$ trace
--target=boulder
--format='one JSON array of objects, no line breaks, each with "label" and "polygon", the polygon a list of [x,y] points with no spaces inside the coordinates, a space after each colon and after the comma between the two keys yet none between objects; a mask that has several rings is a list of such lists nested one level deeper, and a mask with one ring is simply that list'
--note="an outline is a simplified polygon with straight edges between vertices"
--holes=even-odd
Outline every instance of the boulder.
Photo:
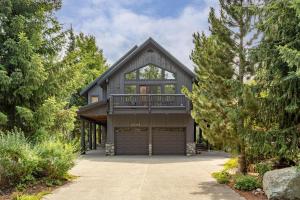
[{"label": "boulder", "polygon": [[263,179],[263,189],[269,200],[300,200],[300,170],[295,167],[290,167],[288,168],[280,169],[267,172],[264,176]]}]

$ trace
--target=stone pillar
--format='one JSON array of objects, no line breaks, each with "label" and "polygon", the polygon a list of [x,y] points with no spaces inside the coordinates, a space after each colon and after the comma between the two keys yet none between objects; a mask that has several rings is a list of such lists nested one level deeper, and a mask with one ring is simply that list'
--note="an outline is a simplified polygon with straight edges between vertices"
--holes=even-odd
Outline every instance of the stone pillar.
[{"label": "stone pillar", "polygon": [[106,146],[105,144],[106,150],[106,155],[110,155],[111,156],[115,155],[114,140],[114,130],[112,122],[112,117],[113,116],[109,115],[107,117],[106,135]]},{"label": "stone pillar", "polygon": [[84,120],[81,120],[81,154],[85,154],[86,153],[86,149],[85,134],[85,125]]},{"label": "stone pillar", "polygon": [[115,154],[114,144],[112,144],[106,143],[105,146],[105,151],[107,156],[114,156]]},{"label": "stone pillar", "polygon": [[189,143],[187,143],[186,146],[186,154],[187,156],[191,156],[196,154],[196,144],[193,142]]}]

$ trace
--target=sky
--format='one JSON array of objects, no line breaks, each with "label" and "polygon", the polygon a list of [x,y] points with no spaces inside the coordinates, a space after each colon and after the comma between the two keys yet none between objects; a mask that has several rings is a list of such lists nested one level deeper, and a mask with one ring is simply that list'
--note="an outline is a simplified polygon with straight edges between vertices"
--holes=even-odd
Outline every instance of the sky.
[{"label": "sky", "polygon": [[73,28],[76,33],[83,32],[83,33],[95,36],[99,48],[103,49],[104,54],[109,64],[113,64],[116,60],[122,56],[131,48],[135,45],[141,44],[150,37],[154,39],[179,60],[191,69],[193,69],[193,63],[190,61],[189,56],[193,48],[192,35],[195,32],[203,32],[208,33],[208,14],[211,7],[217,8],[218,5],[217,0],[63,0],[63,4],[62,9],[58,11],[57,16],[60,22],[67,28],[72,24]]}]

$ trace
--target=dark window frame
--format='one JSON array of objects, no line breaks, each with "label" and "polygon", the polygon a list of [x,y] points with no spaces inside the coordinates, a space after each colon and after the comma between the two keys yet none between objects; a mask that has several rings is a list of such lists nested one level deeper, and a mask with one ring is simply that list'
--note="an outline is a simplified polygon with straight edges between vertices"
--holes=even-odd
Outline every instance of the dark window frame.
[{"label": "dark window frame", "polygon": [[[124,73],[124,80],[127,81],[176,81],[177,79],[177,75],[176,73],[165,69],[161,67],[151,63],[149,63],[145,65],[138,68],[134,70],[130,71]],[[159,79],[140,79],[140,69],[144,68],[145,67],[150,65],[152,65],[160,69],[161,69],[161,78]],[[126,75],[130,73],[133,73],[131,72],[136,72],[136,78],[134,79],[126,79]],[[168,72],[174,74],[174,79],[165,79],[165,72]]]}]

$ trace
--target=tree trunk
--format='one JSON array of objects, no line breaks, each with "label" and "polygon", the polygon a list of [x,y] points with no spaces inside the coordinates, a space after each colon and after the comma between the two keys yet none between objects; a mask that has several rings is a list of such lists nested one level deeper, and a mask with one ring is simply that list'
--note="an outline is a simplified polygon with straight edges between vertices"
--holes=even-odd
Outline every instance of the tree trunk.
[{"label": "tree trunk", "polygon": [[238,157],[238,172],[242,174],[246,174],[247,172],[247,167],[246,158],[245,147],[246,146],[242,145],[240,147],[240,153]]}]

